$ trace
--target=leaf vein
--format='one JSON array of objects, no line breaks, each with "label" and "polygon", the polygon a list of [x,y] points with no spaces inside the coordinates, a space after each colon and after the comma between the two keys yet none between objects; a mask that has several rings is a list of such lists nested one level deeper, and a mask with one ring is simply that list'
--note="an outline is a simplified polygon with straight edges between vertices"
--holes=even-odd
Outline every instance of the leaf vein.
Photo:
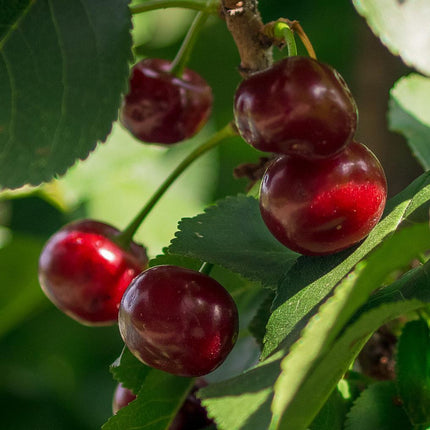
[{"label": "leaf vein", "polygon": [[63,119],[65,118],[66,106],[66,87],[67,75],[65,63],[66,54],[57,20],[56,21],[54,10],[52,3],[52,0],[48,0],[50,12],[51,19],[56,33],[59,47],[61,53],[62,61],[62,74],[61,78],[62,86],[63,91],[62,92],[61,101],[60,118],[56,127],[51,143],[51,154],[55,154],[55,149],[59,141],[58,136],[62,126]]}]

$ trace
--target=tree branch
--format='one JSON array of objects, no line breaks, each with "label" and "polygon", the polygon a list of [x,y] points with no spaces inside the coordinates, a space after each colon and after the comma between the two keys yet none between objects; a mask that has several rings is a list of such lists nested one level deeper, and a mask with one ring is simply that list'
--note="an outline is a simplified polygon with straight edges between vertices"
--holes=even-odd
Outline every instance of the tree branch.
[{"label": "tree branch", "polygon": [[238,49],[241,61],[239,68],[240,73],[245,78],[253,73],[270,67],[273,61],[272,56],[272,42],[270,38],[265,35],[263,31],[264,27],[257,5],[257,0],[222,0],[222,12],[226,21],[227,27],[232,35]]}]

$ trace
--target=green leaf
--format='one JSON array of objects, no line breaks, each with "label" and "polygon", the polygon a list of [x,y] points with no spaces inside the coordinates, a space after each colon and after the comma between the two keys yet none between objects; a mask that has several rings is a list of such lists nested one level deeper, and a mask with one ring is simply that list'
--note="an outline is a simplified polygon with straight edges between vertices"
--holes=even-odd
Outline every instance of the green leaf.
[{"label": "green leaf", "polygon": [[266,331],[266,326],[268,321],[270,317],[272,304],[275,296],[274,292],[270,291],[262,302],[258,308],[256,313],[251,321],[249,326],[249,330],[256,340],[262,349],[263,346],[263,341]]},{"label": "green leaf", "polygon": [[179,230],[168,249],[169,253],[200,259],[222,266],[251,280],[260,282],[265,286],[274,288],[283,273],[293,264],[298,255],[280,244],[270,233],[261,219],[258,202],[255,198],[240,195],[222,200],[215,206],[209,207],[204,213],[192,218],[182,219],[179,224]]},{"label": "green leaf", "polygon": [[395,385],[393,381],[376,382],[364,391],[356,401],[348,414],[345,430],[361,430],[365,429],[374,430],[412,430],[412,426],[399,401]]},{"label": "green leaf", "polygon": [[198,270],[202,266],[202,262],[198,260],[185,257],[179,255],[175,255],[167,254],[167,248],[164,249],[165,254],[158,255],[154,258],[149,261],[149,267],[153,267],[161,265],[174,265],[194,270]]},{"label": "green leaf", "polygon": [[398,80],[390,93],[390,103],[388,117],[390,130],[398,132],[404,135],[413,153],[425,170],[430,170],[430,110],[428,101],[430,98],[430,79],[417,74],[411,74]]},{"label": "green leaf", "polygon": [[[396,282],[374,294],[369,302],[362,306],[336,341],[326,356],[322,358],[320,364],[309,377],[308,391],[305,403],[309,403],[323,394],[323,398],[328,395],[335,386],[337,382],[344,374],[373,331],[385,323],[401,315],[415,310],[430,302],[430,262],[426,265],[410,271]],[[252,369],[237,377],[208,387],[199,392],[209,410],[222,430],[253,430],[257,428],[268,429],[271,418],[270,404],[273,398],[273,385],[280,373],[280,362],[285,352],[281,350]],[[310,411],[307,407],[302,416],[306,416]]]},{"label": "green leaf", "polygon": [[198,397],[202,399],[202,404],[206,407],[209,417],[213,418],[220,430],[246,430],[267,429],[270,423],[271,416],[270,407],[273,395],[273,385],[280,371],[279,356],[277,360],[268,360],[245,373],[234,378],[221,382],[215,384],[211,384],[206,388],[199,390]]},{"label": "green leaf", "polygon": [[338,390],[335,390],[331,395],[319,413],[310,426],[310,430],[343,430],[343,426],[345,418],[347,411],[347,403],[342,397]]},{"label": "green leaf", "polygon": [[119,358],[111,365],[110,370],[116,380],[121,383],[127,388],[133,391],[135,394],[138,393],[151,370],[151,368],[141,363],[125,346]]},{"label": "green leaf", "polygon": [[13,31],[13,27],[15,22],[19,21],[20,17],[24,16],[26,13],[30,3],[30,0],[15,0],[13,3],[8,0],[0,0],[0,42],[9,32]]},{"label": "green leaf", "polygon": [[[306,428],[306,424],[309,420],[308,413],[312,416],[315,399],[321,398],[324,399],[334,388],[337,382],[347,370],[361,349],[375,330],[386,322],[398,317],[404,313],[411,312],[423,306],[423,303],[417,300],[402,300],[396,302],[381,306],[368,312],[360,317],[356,324],[350,326],[334,345],[324,358],[321,359],[318,365],[306,381],[302,393],[307,393],[305,398],[301,398],[301,408],[302,417],[295,417],[300,419],[300,425],[297,429]],[[304,407],[303,404],[306,400],[310,401],[308,407]],[[303,416],[303,407],[306,413]],[[288,428],[288,426],[279,428]]]},{"label": "green leaf", "polygon": [[358,12],[365,17],[372,30],[381,40],[393,54],[399,55],[406,64],[415,68],[419,71],[430,76],[430,56],[423,54],[430,52],[430,27],[428,23],[430,19],[430,3],[426,0],[352,0]]},{"label": "green leaf", "polygon": [[[275,385],[275,395],[272,407],[274,416],[272,428],[286,429],[290,426],[295,429],[306,429],[333,389],[338,380],[346,370],[351,361],[350,353],[339,354],[337,358],[340,365],[338,369],[331,361],[327,362],[322,358],[329,354],[333,347],[336,338],[359,307],[365,303],[372,291],[380,287],[387,276],[395,270],[408,264],[413,258],[429,248],[430,240],[430,230],[427,222],[401,230],[384,241],[382,245],[370,254],[367,259],[360,263],[352,274],[345,278],[333,295],[320,308],[317,314],[306,327],[300,340],[291,349],[289,354],[281,363],[282,372]],[[350,339],[353,352],[360,343]],[[327,376],[329,382],[319,379],[331,374],[333,378]],[[319,373],[319,378],[312,377]]]},{"label": "green leaf", "polygon": [[410,322],[404,327],[399,341],[397,357],[397,364],[396,369],[399,392],[401,398],[404,404],[404,407],[411,421],[415,425],[430,425],[430,331],[427,323],[423,320]]},{"label": "green leaf", "polygon": [[[95,148],[97,141],[105,140],[117,115],[121,94],[126,90],[129,71],[128,63],[131,59],[131,19],[127,0],[82,0],[74,2],[39,0],[6,7],[6,28],[2,28],[0,43],[0,161],[0,182],[4,187],[15,188],[27,183],[35,185],[64,173],[77,159],[84,159]],[[3,21],[3,1],[0,9]]]},{"label": "green leaf", "polygon": [[9,331],[23,320],[42,307],[49,303],[38,284],[37,263],[44,242],[40,239],[24,235],[15,235],[10,242],[0,249],[0,337]]},{"label": "green leaf", "polygon": [[135,400],[125,407],[121,409],[102,426],[102,430],[122,430],[126,429],[143,430],[164,430],[168,429],[169,425],[178,412],[193,384],[193,379],[175,376],[155,369],[150,369]]},{"label": "green leaf", "polygon": [[404,190],[388,202],[385,211],[385,216],[359,247],[354,250],[348,250],[328,257],[300,257],[295,264],[282,280],[279,286],[273,306],[273,311],[268,323],[262,358],[266,357],[276,349],[282,342],[286,345],[292,345],[309,319],[316,311],[318,303],[328,295],[337,283],[349,273],[353,267],[388,236],[394,232],[402,222],[422,206],[429,203],[430,197],[430,173],[425,173],[417,179]]}]

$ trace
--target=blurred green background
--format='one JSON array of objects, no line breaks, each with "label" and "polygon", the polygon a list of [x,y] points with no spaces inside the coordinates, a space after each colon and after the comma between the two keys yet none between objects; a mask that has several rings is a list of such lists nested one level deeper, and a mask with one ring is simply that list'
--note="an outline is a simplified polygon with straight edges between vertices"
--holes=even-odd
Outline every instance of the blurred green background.
[{"label": "blurred green background", "polygon": [[[120,228],[125,227],[170,171],[196,145],[232,118],[232,102],[234,91],[240,79],[237,69],[239,58],[231,37],[221,19],[210,18],[193,51],[190,66],[207,79],[213,89],[215,100],[212,120],[197,137],[168,150],[140,144],[119,126],[115,124],[111,137],[83,162],[79,162],[62,178],[37,189],[26,188],[13,192],[3,192],[0,196],[0,345],[2,430],[76,429],[83,430],[99,428],[111,414],[111,401],[114,385],[108,367],[120,353],[122,345],[117,328],[89,328],[81,326],[58,311],[41,293],[37,279],[37,265],[39,252],[47,238],[65,223],[78,217],[90,217],[111,223]],[[382,46],[355,11],[349,0],[287,2],[279,0],[266,0],[259,5],[265,22],[282,17],[299,20],[308,34],[321,61],[329,63],[339,70],[349,84],[358,104],[360,115],[358,138],[376,153],[386,170],[390,195],[395,194],[419,174],[421,170],[402,138],[387,131],[386,116],[389,89],[398,78],[409,70]],[[135,237],[145,244],[151,257],[160,253],[174,235],[178,219],[195,215],[219,198],[245,191],[246,181],[233,178],[232,169],[240,163],[257,161],[260,154],[238,138],[230,140],[198,161],[179,179],[155,208]],[[148,56],[172,59],[193,17],[193,12],[172,9],[135,16],[133,32],[136,58]]]}]

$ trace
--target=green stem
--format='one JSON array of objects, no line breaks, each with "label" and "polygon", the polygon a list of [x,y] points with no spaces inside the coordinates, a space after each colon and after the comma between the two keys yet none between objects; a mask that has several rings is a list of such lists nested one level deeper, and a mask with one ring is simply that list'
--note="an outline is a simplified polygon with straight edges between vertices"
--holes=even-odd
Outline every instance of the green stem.
[{"label": "green stem", "polygon": [[201,267],[200,266],[199,272],[205,274],[209,276],[210,273],[214,265],[212,263],[204,262]]},{"label": "green stem", "polygon": [[149,0],[141,4],[130,7],[131,14],[136,14],[150,11],[155,10],[169,8],[181,8],[195,10],[200,11],[204,11],[209,14],[218,15],[219,2],[211,2],[210,4],[205,0]]},{"label": "green stem", "polygon": [[193,47],[196,41],[197,37],[201,30],[208,17],[208,13],[202,11],[198,12],[186,35],[178,52],[176,56],[172,62],[170,72],[173,76],[181,77],[186,65],[187,64]]},{"label": "green stem", "polygon": [[426,263],[428,259],[425,255],[424,253],[420,253],[417,258],[422,264],[426,264]]},{"label": "green stem", "polygon": [[280,39],[284,39],[286,43],[288,51],[288,56],[297,56],[297,49],[295,41],[294,34],[290,27],[284,22],[277,22],[274,26],[274,36]]},{"label": "green stem", "polygon": [[197,159],[205,153],[216,146],[226,138],[236,135],[236,132],[232,122],[230,122],[201,145],[194,149],[173,171],[165,180],[142,209],[121,234],[116,237],[115,242],[126,249],[129,245],[135,233],[143,221],[167,190],[182,173],[188,167]]}]

